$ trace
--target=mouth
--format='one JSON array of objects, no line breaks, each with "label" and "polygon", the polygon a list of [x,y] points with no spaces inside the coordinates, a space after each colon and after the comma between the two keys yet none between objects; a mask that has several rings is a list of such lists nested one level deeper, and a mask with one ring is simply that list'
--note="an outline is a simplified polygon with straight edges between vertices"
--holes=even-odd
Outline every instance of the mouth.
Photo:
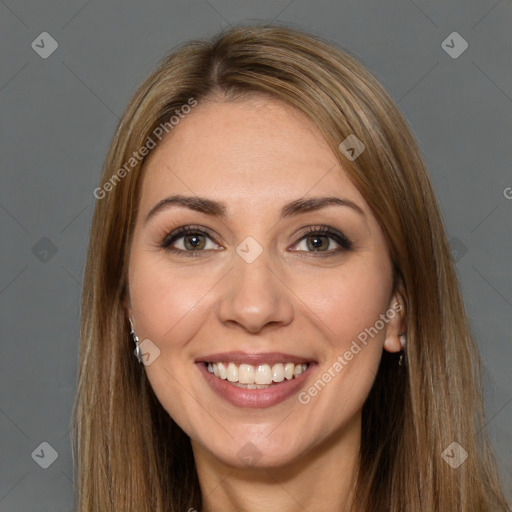
[{"label": "mouth", "polygon": [[269,387],[283,382],[286,380],[291,380],[301,375],[307,370],[309,363],[303,363],[295,364],[290,362],[284,363],[276,363],[272,365],[265,363],[256,365],[250,364],[237,364],[233,362],[223,362],[222,361],[205,363],[208,372],[214,375],[216,378],[229,381],[233,385],[247,389],[265,389]]},{"label": "mouth", "polygon": [[213,354],[195,361],[196,365],[213,391],[222,398],[238,407],[260,408],[273,406],[291,397],[302,387],[316,365],[315,361],[286,354],[277,353],[255,354],[236,352]]}]

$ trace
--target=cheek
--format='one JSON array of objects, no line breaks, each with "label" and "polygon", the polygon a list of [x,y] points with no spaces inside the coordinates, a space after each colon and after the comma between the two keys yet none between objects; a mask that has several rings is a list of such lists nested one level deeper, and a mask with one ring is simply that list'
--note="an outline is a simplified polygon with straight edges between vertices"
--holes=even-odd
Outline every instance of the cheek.
[{"label": "cheek", "polygon": [[[386,314],[392,287],[391,269],[376,260],[370,263],[349,265],[325,278],[303,287],[303,298],[315,315],[309,314],[309,318],[318,318],[317,325],[330,345],[327,356],[323,361],[317,375],[317,385],[305,390],[302,403],[311,402],[321,419],[325,414],[334,414],[339,422],[359,410],[371,388],[381,359],[387,324],[381,320],[381,315]],[[340,404],[334,408],[332,404]]]},{"label": "cheek", "polygon": [[[198,318],[205,313],[208,299],[206,296],[216,281],[212,273],[207,275],[196,270],[186,270],[170,265],[165,260],[165,256],[155,258],[154,255],[146,255],[142,253],[133,257],[130,267],[130,296],[132,308],[137,319],[137,328],[140,334],[157,342],[174,338],[179,345],[179,339],[186,340],[191,338],[195,329],[199,327]],[[173,329],[179,330],[179,336],[173,336]]]},{"label": "cheek", "polygon": [[385,313],[388,305],[392,282],[388,271],[377,265],[347,265],[347,267],[315,280],[311,279],[306,280],[302,283],[299,295],[318,320],[317,324],[331,344],[332,348],[338,352],[346,350],[357,336],[375,324],[381,314]]},{"label": "cheek", "polygon": [[203,424],[209,420],[202,416],[203,412],[195,400],[190,400],[190,393],[195,394],[193,387],[195,383],[190,377],[190,358],[187,346],[205,321],[208,309],[207,294],[216,281],[215,276],[202,274],[197,271],[186,271],[170,264],[164,256],[141,252],[134,252],[131,258],[129,276],[130,299],[138,334],[141,340],[148,338],[159,347],[160,355],[153,363],[145,367],[145,371],[152,388],[159,401],[172,418],[189,434],[195,434],[197,425]]},{"label": "cheek", "polygon": [[391,270],[375,261],[373,265],[353,265],[327,279],[317,282],[315,287],[309,286],[304,292],[321,321],[319,325],[330,344],[330,354],[322,363],[315,380],[301,395],[301,403],[313,408],[315,414],[310,417],[314,428],[323,429],[322,418],[330,415],[334,424],[340,424],[359,411],[371,388],[380,362],[387,323],[381,320],[381,315],[386,314],[392,287]]}]

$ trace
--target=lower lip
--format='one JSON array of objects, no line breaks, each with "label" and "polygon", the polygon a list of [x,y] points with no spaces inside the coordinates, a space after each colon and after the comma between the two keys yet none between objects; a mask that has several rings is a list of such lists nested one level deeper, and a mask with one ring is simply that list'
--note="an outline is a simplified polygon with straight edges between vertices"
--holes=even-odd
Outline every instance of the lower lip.
[{"label": "lower lip", "polygon": [[301,387],[309,376],[315,364],[311,362],[304,373],[290,380],[286,380],[281,383],[262,389],[247,389],[235,386],[228,381],[214,376],[212,373],[208,372],[207,367],[203,362],[195,363],[211,388],[222,398],[226,400],[235,406],[249,408],[264,408],[273,406],[282,402],[294,395]]}]

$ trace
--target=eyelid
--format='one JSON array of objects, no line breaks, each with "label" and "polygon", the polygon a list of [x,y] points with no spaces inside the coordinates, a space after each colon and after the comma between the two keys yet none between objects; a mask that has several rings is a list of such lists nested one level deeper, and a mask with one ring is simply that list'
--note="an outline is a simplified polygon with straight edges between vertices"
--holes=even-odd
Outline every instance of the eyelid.
[{"label": "eyelid", "polygon": [[[206,235],[214,241],[217,245],[221,245],[217,240],[214,232],[208,228],[203,226],[195,225],[186,225],[175,229],[170,232],[164,230],[163,236],[160,236],[161,241],[160,246],[163,248],[168,248],[171,243],[176,240],[188,234],[193,234],[197,233]],[[187,252],[193,252],[192,250]]]},{"label": "eyelid", "polygon": [[297,235],[300,238],[293,244],[296,245],[309,236],[317,235],[327,237],[332,239],[341,247],[333,251],[304,251],[306,252],[326,255],[340,252],[352,250],[354,246],[353,242],[340,230],[331,227],[327,225],[317,225],[308,227]]},{"label": "eyelid", "polygon": [[[315,251],[291,250],[302,255],[312,254],[316,257],[325,257],[338,255],[345,252],[351,251],[354,247],[353,243],[342,231],[327,225],[313,225],[302,229],[293,236],[298,237],[292,246],[293,247],[299,244],[309,236],[317,235],[332,239],[339,247],[325,251]],[[194,225],[184,225],[171,231],[165,230],[159,235],[159,247],[173,253],[178,256],[197,257],[201,256],[201,253],[210,253],[213,249],[203,250],[185,250],[171,247],[171,244],[184,237],[190,234],[199,234],[208,238],[217,245],[222,247],[222,245],[217,239],[217,235],[210,229],[204,226]],[[225,250],[223,248],[213,250]]]}]

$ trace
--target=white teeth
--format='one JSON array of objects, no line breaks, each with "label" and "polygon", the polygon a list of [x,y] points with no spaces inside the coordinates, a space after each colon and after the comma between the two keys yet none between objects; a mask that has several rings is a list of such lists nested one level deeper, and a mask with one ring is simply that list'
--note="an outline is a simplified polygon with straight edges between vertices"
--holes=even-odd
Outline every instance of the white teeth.
[{"label": "white teeth", "polygon": [[241,384],[254,384],[255,380],[255,373],[253,365],[244,364],[240,364],[238,372],[238,382]]},{"label": "white teeth", "polygon": [[280,363],[278,363],[273,365],[272,370],[272,380],[277,383],[282,382],[284,379],[284,365]]},{"label": "white teeth", "polygon": [[302,365],[300,364],[298,365],[296,365],[294,369],[294,376],[297,376],[301,374],[303,370],[302,369]]},{"label": "white teeth", "polygon": [[233,363],[232,362],[228,364],[227,371],[227,380],[231,382],[237,382],[238,380],[238,370],[237,366]]},{"label": "white teeth", "polygon": [[284,375],[287,380],[289,380],[293,378],[294,374],[294,366],[296,366],[292,363],[287,363],[284,367]]},{"label": "white teeth", "polygon": [[218,377],[225,380],[227,379],[227,370],[223,363],[221,362],[212,365],[215,367],[216,365],[218,368]]},{"label": "white teeth", "polygon": [[270,384],[272,381],[272,376],[271,367],[267,364],[259,364],[255,373],[254,382],[257,384]]},{"label": "white teeth", "polygon": [[293,363],[277,363],[272,366],[266,364],[262,364],[255,366],[248,364],[240,364],[239,366],[232,362],[227,363],[219,362],[209,362],[207,366],[208,372],[221,379],[227,380],[239,387],[244,387],[248,389],[257,389],[266,387],[272,383],[278,383],[295,378],[305,372],[308,367],[309,363],[301,363],[296,365]]}]

